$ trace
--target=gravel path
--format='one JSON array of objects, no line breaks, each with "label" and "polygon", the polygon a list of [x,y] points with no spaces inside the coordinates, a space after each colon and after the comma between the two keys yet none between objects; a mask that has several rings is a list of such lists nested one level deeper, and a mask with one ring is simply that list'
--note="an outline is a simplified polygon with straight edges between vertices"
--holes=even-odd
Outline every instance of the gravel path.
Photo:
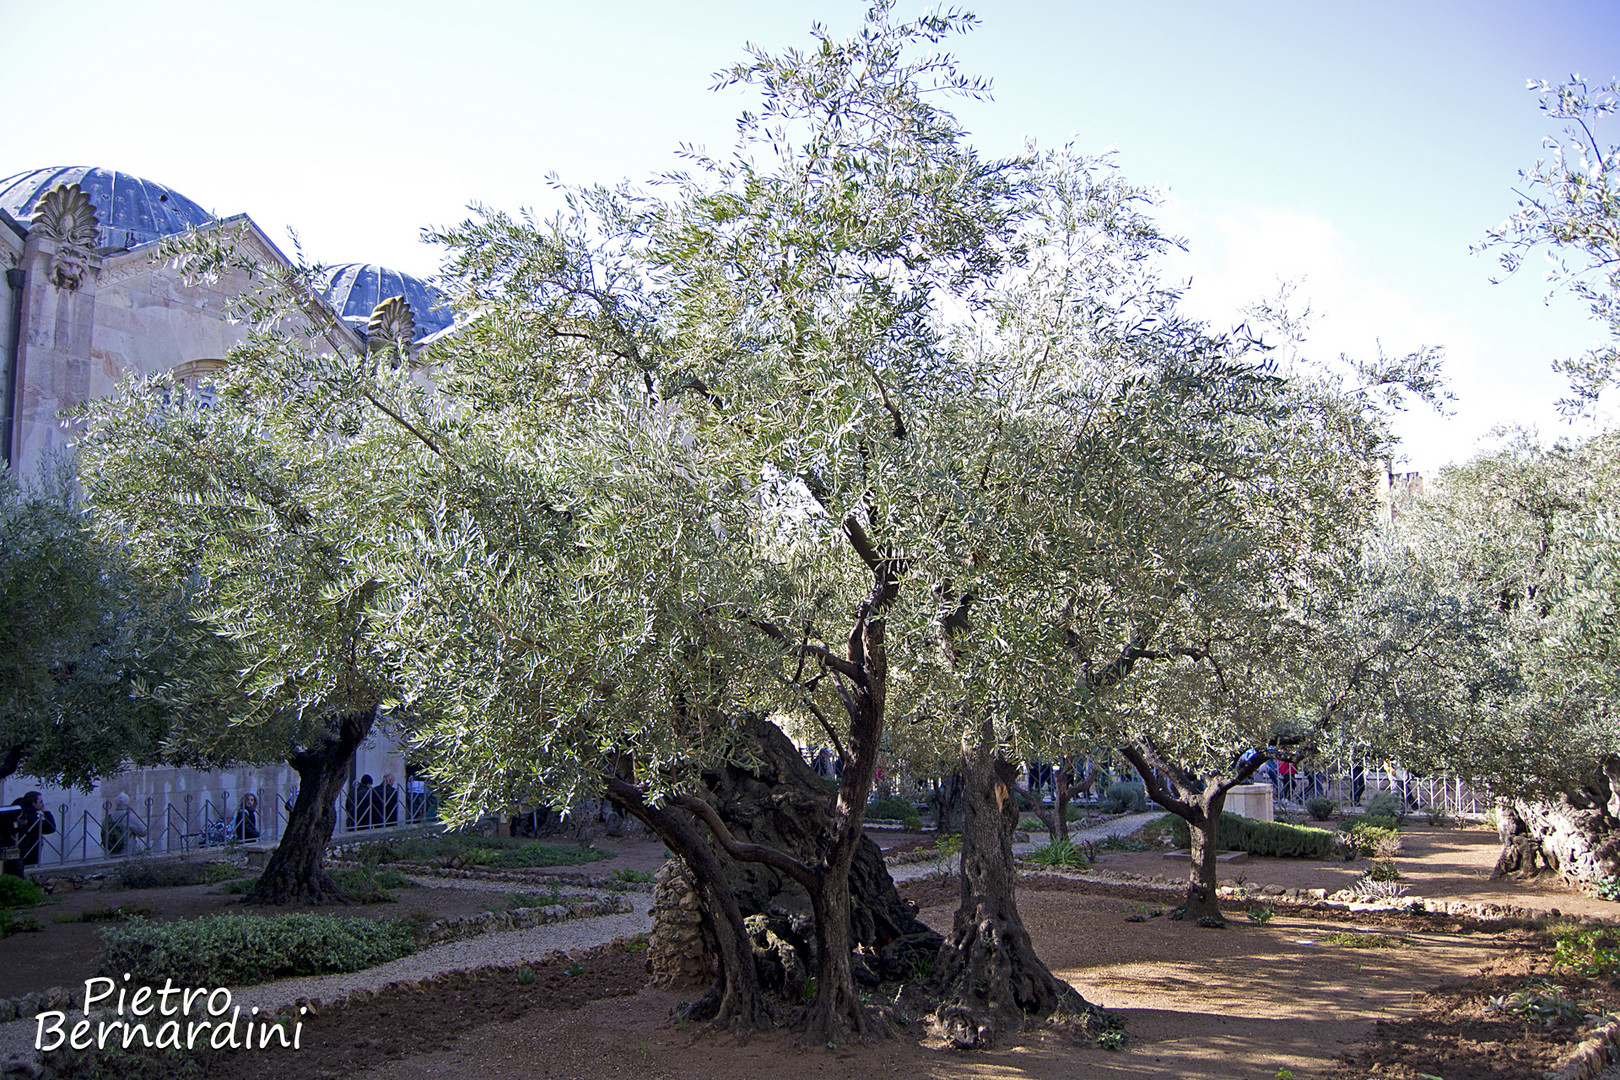
[{"label": "gravel path", "polygon": [[[1070,840],[1075,843],[1100,841],[1111,836],[1128,836],[1163,814],[1160,810],[1127,815],[1083,830],[1070,831]],[[897,883],[939,874],[943,868],[955,873],[958,868],[960,855],[953,855],[947,865],[936,862],[919,862],[890,867],[891,876]],[[1042,833],[1037,840],[1013,844],[1014,855],[1024,854],[1047,842],[1046,834]]]},{"label": "gravel path", "polygon": [[[625,893],[634,907],[633,913],[575,919],[527,929],[492,932],[423,949],[408,956],[358,972],[284,980],[233,990],[232,1002],[247,1010],[257,1005],[261,1010],[293,1005],[300,998],[330,1001],[354,990],[379,988],[394,981],[416,981],[447,971],[538,961],[558,950],[571,953],[606,944],[616,939],[650,931],[652,899],[650,893]],[[0,1025],[0,1064],[18,1058],[32,1058],[38,1020],[30,1018]],[[80,1007],[69,1013],[69,1025],[82,1016],[83,986],[75,987],[74,1002]],[[490,883],[508,890],[510,883]],[[465,888],[471,883],[462,881],[457,884]]]}]

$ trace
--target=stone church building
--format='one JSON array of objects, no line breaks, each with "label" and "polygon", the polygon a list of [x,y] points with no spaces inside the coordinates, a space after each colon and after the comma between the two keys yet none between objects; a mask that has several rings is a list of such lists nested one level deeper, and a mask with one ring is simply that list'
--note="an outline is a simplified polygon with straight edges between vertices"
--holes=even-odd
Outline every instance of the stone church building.
[{"label": "stone church building", "polygon": [[[287,258],[246,213],[218,218],[178,191],[148,179],[100,167],[51,167],[0,178],[0,261],[7,287],[0,295],[0,459],[26,485],[54,458],[72,452],[75,425],[65,417],[88,400],[108,394],[123,379],[167,372],[206,397],[209,374],[246,333],[227,319],[230,302],[251,285],[238,270],[209,283],[186,284],[178,270],[157,255],[164,239],[191,230],[225,230],[263,265],[291,265]],[[31,789],[41,790],[62,831],[48,842],[44,862],[78,862],[102,857],[99,822],[122,793],[146,823],[154,850],[176,850],[211,819],[228,818],[249,790],[260,798],[262,832],[277,833],[298,778],[289,767],[224,770],[141,769],[106,778],[89,796],[18,775],[0,782],[0,805]],[[419,340],[451,330],[452,316],[425,281],[375,265],[354,262],[329,269],[322,292],[354,346],[363,349],[367,322],[383,299],[402,295],[410,306]],[[386,734],[375,734],[356,755],[355,775],[370,774],[378,783],[389,772],[405,785],[404,757]]]}]

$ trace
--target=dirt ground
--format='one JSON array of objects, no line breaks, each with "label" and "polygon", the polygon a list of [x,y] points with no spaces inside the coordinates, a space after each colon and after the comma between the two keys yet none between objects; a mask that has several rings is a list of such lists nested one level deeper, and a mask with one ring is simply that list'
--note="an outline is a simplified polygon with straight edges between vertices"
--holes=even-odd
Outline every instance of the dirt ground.
[{"label": "dirt ground", "polygon": [[[1403,852],[1394,860],[1411,895],[1558,910],[1563,915],[1620,917],[1620,904],[1593,899],[1557,882],[1517,882],[1488,880],[1501,848],[1495,831],[1487,828],[1439,828],[1409,823],[1402,831]],[[1290,890],[1323,888],[1330,894],[1348,887],[1371,865],[1366,858],[1352,862],[1250,857],[1240,862],[1220,864],[1221,884],[1277,884]],[[1162,851],[1139,852],[1099,852],[1097,867],[1148,876],[1169,876],[1181,881],[1187,875],[1187,861],[1166,858]]]},{"label": "dirt ground", "polygon": [[[208,1072],[235,1080],[274,1076],[291,1080],[415,1080],[438,1076],[746,1080],[770,1076],[874,1080],[878,1077],[1205,1080],[1272,1080],[1287,1069],[1296,1080],[1360,1080],[1365,1076],[1416,1078],[1426,1060],[1447,1080],[1507,1080],[1538,1075],[1550,1050],[1536,1058],[1511,1022],[1493,1027],[1479,1016],[1487,995],[1509,992],[1538,969],[1527,931],[1490,933],[1442,916],[1351,915],[1282,909],[1264,926],[1248,923],[1231,904],[1229,928],[1215,931],[1161,917],[1163,895],[1119,885],[1101,889],[1058,876],[1022,878],[1019,905],[1042,958],[1089,999],[1122,1016],[1129,1038],[1123,1050],[1109,1052],[1043,1029],[1007,1037],[992,1051],[964,1054],[947,1049],[917,1024],[876,1047],[801,1047],[786,1031],[758,1034],[744,1044],[671,1022],[683,995],[646,988],[641,953],[612,948],[540,966],[532,983],[520,984],[510,968],[455,975],[421,988],[389,988],[372,1000],[306,1018],[302,1050],[231,1054]],[[1399,867],[1415,893],[1611,914],[1620,909],[1552,886],[1527,889],[1485,881],[1495,853],[1492,833],[1412,828]],[[1340,889],[1366,866],[1258,859],[1222,869],[1229,879],[1302,888]],[[954,915],[956,884],[927,878],[902,887],[928,923],[945,931]],[[1178,877],[1182,868],[1154,852],[1105,855],[1104,867]],[[1445,1055],[1458,1041],[1459,1016],[1479,1049],[1465,1069]],[[1373,931],[1387,936],[1394,948],[1352,948],[1329,935]],[[661,850],[642,849],[624,858],[661,859]],[[878,842],[903,847],[913,838],[890,834]],[[1571,987],[1577,995],[1601,992],[1595,984]]]},{"label": "dirt ground", "polygon": [[[1279,916],[1263,928],[1242,923],[1220,932],[1156,917],[1139,924],[1123,920],[1149,903],[1080,893],[1073,882],[1046,878],[1021,890],[1021,907],[1037,946],[1055,971],[1124,1019],[1130,1042],[1114,1053],[1041,1030],[1010,1038],[990,1052],[950,1052],[915,1024],[899,1038],[871,1047],[800,1047],[789,1032],[758,1034],[745,1044],[674,1025],[669,1018],[683,996],[645,988],[638,956],[599,952],[580,958],[579,983],[548,966],[526,987],[507,969],[419,990],[391,990],[365,1005],[347,1007],[305,1021],[303,1051],[234,1056],[220,1076],[418,1080],[449,1075],[498,1078],[744,1080],[773,1076],[861,1080],[891,1076],[941,1078],[1160,1078],[1168,1080],[1269,1080],[1288,1068],[1300,1079],[1333,1075],[1335,1056],[1355,1048],[1378,1018],[1404,1019],[1422,1010],[1428,989],[1512,956],[1515,944],[1490,935],[1462,933],[1443,925],[1394,931],[1405,943],[1399,949],[1365,950],[1329,946],[1323,936],[1347,929],[1345,921]],[[925,907],[924,920],[943,929],[954,913],[951,905]],[[916,893],[927,901],[947,890],[926,882]],[[600,996],[581,1009],[580,994],[590,986]]]}]

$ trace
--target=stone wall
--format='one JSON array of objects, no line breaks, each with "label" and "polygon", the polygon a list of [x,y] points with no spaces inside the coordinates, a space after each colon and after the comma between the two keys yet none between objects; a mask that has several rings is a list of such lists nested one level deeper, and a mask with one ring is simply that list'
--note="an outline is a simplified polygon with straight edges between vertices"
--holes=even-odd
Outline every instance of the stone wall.
[{"label": "stone wall", "polygon": [[708,986],[717,975],[718,965],[702,932],[699,898],[692,880],[679,860],[669,860],[655,874],[653,921],[650,937],[647,965],[654,985],[665,989],[688,989]]}]

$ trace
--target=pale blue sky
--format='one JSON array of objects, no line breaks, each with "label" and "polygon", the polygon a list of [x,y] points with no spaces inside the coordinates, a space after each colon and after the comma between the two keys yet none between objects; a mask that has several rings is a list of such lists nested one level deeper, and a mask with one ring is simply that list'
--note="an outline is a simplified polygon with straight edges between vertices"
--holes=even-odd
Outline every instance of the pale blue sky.
[{"label": "pale blue sky", "polygon": [[[1565,432],[1550,406],[1562,388],[1549,363],[1598,340],[1577,303],[1542,304],[1537,276],[1492,287],[1493,262],[1467,249],[1513,208],[1510,186],[1550,133],[1524,80],[1581,73],[1601,82],[1620,75],[1620,1],[1435,2],[1112,3],[985,0],[980,30],[950,43],[966,70],[994,79],[995,101],[957,108],[985,153],[1013,152],[1028,137],[1094,151],[1114,147],[1129,178],[1167,191],[1163,219],[1193,245],[1176,269],[1192,277],[1194,310],[1222,321],[1284,277],[1299,277],[1319,317],[1312,347],[1329,353],[1444,345],[1460,404],[1450,420],[1415,414],[1403,422],[1411,463],[1426,469],[1466,455],[1491,425],[1518,420]],[[462,3],[279,0],[276,4],[88,0],[71,6],[0,0],[0,63],[9,91],[0,176],[46,165],[99,164],[153,178],[221,213],[247,212],[276,239],[295,226],[312,260],[371,261],[426,275],[438,260],[417,238],[420,226],[460,219],[468,202],[548,210],[547,172],[580,182],[643,177],[669,165],[680,141],[726,146],[741,96],[710,93],[711,73],[737,59],[746,39],[774,48],[803,42],[814,18],[842,34],[858,26],[861,3]]]}]

